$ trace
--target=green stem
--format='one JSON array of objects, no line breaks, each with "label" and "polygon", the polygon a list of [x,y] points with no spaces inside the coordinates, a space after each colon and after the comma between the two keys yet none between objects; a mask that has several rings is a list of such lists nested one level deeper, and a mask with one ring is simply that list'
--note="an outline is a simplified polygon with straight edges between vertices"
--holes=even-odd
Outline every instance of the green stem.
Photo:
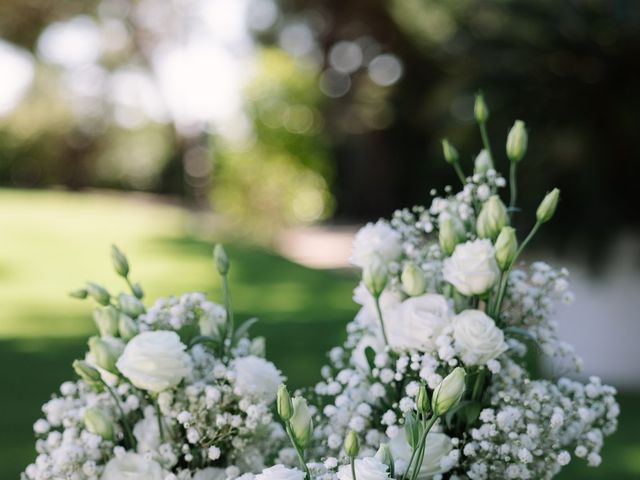
[{"label": "green stem", "polygon": [[305,472],[305,480],[311,480],[310,472],[304,458],[302,450],[299,447],[294,439],[290,426],[290,420],[285,423],[285,428],[289,438],[295,450],[298,457],[300,463]]},{"label": "green stem", "polygon": [[356,480],[355,460],[355,457],[350,457],[351,470],[352,474],[352,480]]},{"label": "green stem", "polygon": [[514,210],[516,205],[517,193],[516,173],[517,167],[517,163],[512,161],[510,165],[510,198],[509,209],[513,217]]},{"label": "green stem", "polygon": [[493,157],[489,140],[488,136],[485,122],[480,122],[479,125],[481,135],[484,148],[487,152],[489,159],[490,168],[494,168]]},{"label": "green stem", "polygon": [[383,320],[383,317],[380,305],[380,296],[378,295],[374,298],[375,302],[376,310],[385,344],[387,346],[389,346],[389,344]]},{"label": "green stem", "polygon": [[153,401],[155,408],[160,437],[161,441],[161,443],[164,443],[165,439],[164,434],[164,429],[162,419],[162,417],[159,404],[157,397],[152,400]]},{"label": "green stem", "polygon": [[474,385],[472,393],[472,400],[479,400],[482,396],[482,386],[484,382],[486,371],[483,367],[478,372]]},{"label": "green stem", "polygon": [[109,385],[103,380],[101,380],[103,385],[114,401],[119,412],[121,416],[124,430],[129,444],[134,450],[136,446],[135,438],[133,435],[124,411],[118,398],[113,391]]},{"label": "green stem", "polygon": [[466,185],[466,179],[463,172],[461,167],[458,161],[457,161],[453,163],[453,167],[461,182],[463,186]]},{"label": "green stem", "polygon": [[[438,419],[440,417],[433,415],[427,422],[424,428],[424,431],[421,438],[417,449],[413,452],[423,452],[426,447],[426,442],[427,436],[429,432]],[[422,453],[422,456],[418,456],[416,459],[416,464],[415,464],[411,478],[411,480],[415,480],[417,477],[420,469],[424,460],[424,454]],[[407,466],[407,471],[409,471],[411,464],[411,459],[408,468]],[[412,455],[412,460],[413,458],[415,455]]]},{"label": "green stem", "polygon": [[222,275],[222,284],[224,301],[226,313],[226,339],[227,337],[231,343],[233,339],[234,321],[233,312],[231,304],[231,298],[227,275]]}]

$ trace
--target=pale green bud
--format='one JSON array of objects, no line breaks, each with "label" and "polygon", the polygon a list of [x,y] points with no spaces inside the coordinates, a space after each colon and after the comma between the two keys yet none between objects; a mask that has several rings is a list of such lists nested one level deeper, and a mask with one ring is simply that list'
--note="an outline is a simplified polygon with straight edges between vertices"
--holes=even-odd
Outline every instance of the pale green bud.
[{"label": "pale green bud", "polygon": [[132,291],[136,298],[141,299],[142,299],[144,295],[144,291],[139,283],[134,283],[131,287]]},{"label": "pale green bud", "polygon": [[360,448],[357,434],[351,429],[347,434],[344,441],[344,450],[347,456],[351,458],[357,457]]},{"label": "pale green bud", "polygon": [[99,337],[95,336],[89,339],[88,343],[90,352],[93,354],[97,366],[112,373],[117,373],[116,363],[123,351],[123,346],[114,342],[105,341]]},{"label": "pale green bud", "polygon": [[278,387],[276,403],[277,405],[277,412],[281,419],[285,422],[289,421],[293,415],[293,404],[287,389],[286,385],[282,384]]},{"label": "pale green bud", "polygon": [[96,307],[93,312],[93,318],[96,325],[101,336],[117,336],[119,332],[119,314],[116,308],[110,305],[105,307]]},{"label": "pale green bud", "polygon": [[199,317],[199,322],[200,334],[204,336],[212,337],[216,338],[221,334],[221,330],[226,322],[225,317],[215,314],[215,312],[205,312]]},{"label": "pale green bud", "polygon": [[114,424],[104,410],[96,407],[86,408],[83,418],[86,429],[90,432],[98,435],[107,440],[113,440],[114,436]]},{"label": "pale green bud", "polygon": [[109,305],[111,297],[108,291],[103,287],[97,284],[92,282],[87,282],[87,289],[88,295],[92,297],[95,301],[104,306]]},{"label": "pale green bud", "polygon": [[387,466],[390,479],[395,477],[395,468],[393,456],[390,448],[388,443],[381,443],[379,448],[374,457],[381,463]]},{"label": "pale green bud", "polygon": [[90,365],[85,361],[80,360],[74,360],[72,366],[77,375],[82,379],[89,384],[99,383],[101,380],[101,376],[99,371],[95,368]]},{"label": "pale green bud", "polygon": [[478,123],[484,123],[488,120],[489,116],[489,110],[486,104],[482,93],[478,93],[475,98],[474,111],[474,117]]},{"label": "pale green bud", "polygon": [[408,443],[412,450],[415,450],[420,440],[421,434],[421,427],[414,413],[411,411],[406,414],[404,427],[406,439]]},{"label": "pale green bud", "polygon": [[117,274],[121,276],[126,278],[129,273],[129,266],[127,258],[124,254],[116,245],[112,245],[111,250],[111,255],[114,268]]},{"label": "pale green bud", "polygon": [[423,272],[414,262],[407,262],[404,266],[401,276],[402,288],[409,296],[418,296],[425,292],[426,285],[426,280]]},{"label": "pale green bud", "polygon": [[428,414],[430,411],[430,401],[427,390],[424,384],[421,384],[419,388],[418,393],[416,397],[416,408],[419,413],[424,414]]},{"label": "pale green bud", "polygon": [[118,326],[119,333],[122,339],[128,341],[139,333],[139,329],[135,321],[130,317],[124,313],[120,313],[119,317]]},{"label": "pale green bud", "polygon": [[482,238],[488,238],[493,240],[497,237],[504,226],[507,225],[509,220],[506,208],[504,204],[497,195],[492,195],[483,205],[477,219],[476,226],[478,236]]},{"label": "pale green bud", "polygon": [[126,314],[133,318],[136,318],[140,315],[145,312],[145,308],[141,301],[136,297],[136,296],[122,293],[118,297],[118,302],[121,310]]},{"label": "pale green bud", "polygon": [[491,160],[487,151],[484,148],[476,157],[474,163],[474,173],[480,175],[485,175],[490,168],[492,168]]},{"label": "pale green bud", "polygon": [[367,289],[374,297],[379,297],[386,286],[388,281],[388,272],[386,267],[380,258],[376,256],[370,261],[363,271],[363,282]]},{"label": "pale green bud", "polygon": [[292,402],[293,408],[293,415],[289,421],[292,435],[297,446],[303,449],[309,442],[313,433],[313,422],[311,413],[304,398],[298,396],[293,398]]},{"label": "pale green bud", "polygon": [[540,204],[536,212],[536,217],[538,221],[542,223],[546,222],[552,218],[555,212],[558,203],[560,191],[558,188],[554,188],[551,192],[548,193]]},{"label": "pale green bud", "polygon": [[87,289],[78,289],[69,293],[70,296],[74,298],[81,299],[86,299],[88,295],[88,293]]},{"label": "pale green bud", "polygon": [[432,410],[436,416],[440,416],[444,414],[458,403],[464,394],[465,388],[465,370],[460,367],[456,367],[434,390],[432,402]]},{"label": "pale green bud", "polygon": [[451,255],[457,245],[465,240],[465,234],[464,227],[458,218],[447,214],[439,217],[439,242],[442,252],[447,256]]},{"label": "pale green bud", "polygon": [[502,229],[495,243],[496,260],[499,267],[502,271],[506,271],[509,269],[515,258],[518,246],[515,229],[506,225]]},{"label": "pale green bud", "polygon": [[443,152],[445,160],[450,164],[454,164],[458,162],[459,158],[458,152],[454,146],[446,139],[442,139],[442,144]]},{"label": "pale green bud", "polygon": [[259,336],[253,338],[250,345],[249,350],[251,354],[260,357],[264,357],[266,353],[266,341],[265,337]]},{"label": "pale green bud", "polygon": [[214,248],[213,252],[215,264],[219,274],[223,276],[227,274],[230,268],[230,265],[228,257],[224,248],[221,244],[217,244]]},{"label": "pale green bud", "polygon": [[523,158],[526,152],[528,139],[527,133],[524,122],[517,119],[508,134],[506,146],[506,153],[511,162],[517,163]]}]

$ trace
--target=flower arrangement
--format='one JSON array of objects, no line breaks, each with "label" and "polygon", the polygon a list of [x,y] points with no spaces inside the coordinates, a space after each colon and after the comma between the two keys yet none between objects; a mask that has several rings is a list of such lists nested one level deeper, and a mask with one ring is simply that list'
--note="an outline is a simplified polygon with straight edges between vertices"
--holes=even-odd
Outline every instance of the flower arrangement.
[{"label": "flower arrangement", "polygon": [[549,379],[533,377],[526,365],[534,354],[544,355],[570,373],[581,370],[581,362],[571,346],[559,339],[553,313],[557,302],[572,303],[567,271],[539,262],[524,264],[521,255],[538,230],[555,215],[560,190],[554,189],[541,200],[530,231],[520,243],[511,222],[517,210],[517,168],[527,150],[525,123],[516,120],[505,143],[509,164],[509,207],[500,198],[507,181],[497,171],[486,131],[489,111],[481,95],[476,98],[475,113],[484,147],[475,160],[473,175],[465,176],[455,147],[443,140],[444,159],[455,169],[463,187],[458,192],[447,186],[443,197],[433,191],[431,205],[396,211],[391,220],[368,224],[356,234],[351,262],[363,272],[353,298],[362,307],[347,328],[347,341],[329,352],[329,364],[322,369],[323,380],[305,394],[290,395],[277,368],[264,359],[264,342],[247,336],[252,319],[235,329],[227,280],[229,261],[220,245],[213,252],[222,282],[225,306],[217,305],[198,293],[157,300],[150,308],[144,308],[142,288],[130,281],[128,262],[118,248],[113,250],[114,267],[133,292],[113,298],[104,288],[91,283],[73,295],[97,301],[94,319],[101,335],[90,338],[87,357],[73,364],[81,380],[63,384],[58,395],[42,407],[46,417],[35,423],[38,456],[22,475],[25,480],[61,479],[222,480],[436,480],[551,479],[575,457],[598,467],[604,438],[616,430],[619,411],[614,389],[592,376],[586,384],[564,377]]}]

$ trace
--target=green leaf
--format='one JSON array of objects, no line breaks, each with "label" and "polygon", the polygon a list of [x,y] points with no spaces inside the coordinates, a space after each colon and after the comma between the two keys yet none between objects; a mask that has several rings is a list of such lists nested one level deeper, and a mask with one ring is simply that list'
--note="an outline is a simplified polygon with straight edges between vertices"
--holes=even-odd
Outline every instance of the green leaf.
[{"label": "green leaf", "polygon": [[246,336],[249,330],[254,324],[258,322],[258,318],[253,317],[247,320],[240,325],[236,330],[234,336],[235,340],[237,341]]},{"label": "green leaf", "polygon": [[364,351],[365,357],[370,368],[372,370],[374,369],[375,365],[374,361],[376,354],[374,350],[371,346],[367,346]]}]

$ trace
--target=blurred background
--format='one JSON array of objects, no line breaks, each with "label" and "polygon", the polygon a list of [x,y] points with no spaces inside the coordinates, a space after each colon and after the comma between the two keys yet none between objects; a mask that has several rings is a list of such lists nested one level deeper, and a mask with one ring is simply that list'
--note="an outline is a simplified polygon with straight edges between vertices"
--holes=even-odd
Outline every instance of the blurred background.
[{"label": "blurred background", "polygon": [[516,218],[521,231],[530,227],[532,212],[546,191],[556,185],[564,192],[560,210],[536,240],[530,256],[569,266],[573,273],[576,304],[559,312],[562,333],[585,357],[585,372],[598,374],[621,389],[621,429],[605,448],[603,467],[594,471],[573,463],[561,478],[639,478],[640,441],[635,433],[640,425],[640,348],[640,243],[637,193],[640,113],[640,4],[633,0],[349,0],[1,0],[0,5],[0,376],[0,478],[15,478],[34,455],[31,425],[39,417],[39,407],[62,381],[72,377],[70,362],[84,351],[86,338],[93,330],[89,305],[69,299],[65,293],[93,279],[116,289],[107,253],[114,242],[129,254],[135,277],[152,297],[191,290],[204,290],[219,299],[219,286],[209,258],[213,241],[232,242],[234,297],[241,316],[262,318],[254,333],[268,336],[268,357],[279,363],[295,387],[316,381],[326,350],[343,339],[343,327],[356,311],[350,295],[357,277],[346,265],[351,239],[358,226],[402,207],[428,202],[431,188],[441,189],[457,179],[440,154],[440,139],[447,136],[459,149],[467,173],[481,144],[472,113],[474,93],[483,90],[491,111],[489,130],[499,167],[507,165],[503,153],[506,134],[516,117],[526,122],[530,137],[529,151],[519,170],[523,213]]}]

